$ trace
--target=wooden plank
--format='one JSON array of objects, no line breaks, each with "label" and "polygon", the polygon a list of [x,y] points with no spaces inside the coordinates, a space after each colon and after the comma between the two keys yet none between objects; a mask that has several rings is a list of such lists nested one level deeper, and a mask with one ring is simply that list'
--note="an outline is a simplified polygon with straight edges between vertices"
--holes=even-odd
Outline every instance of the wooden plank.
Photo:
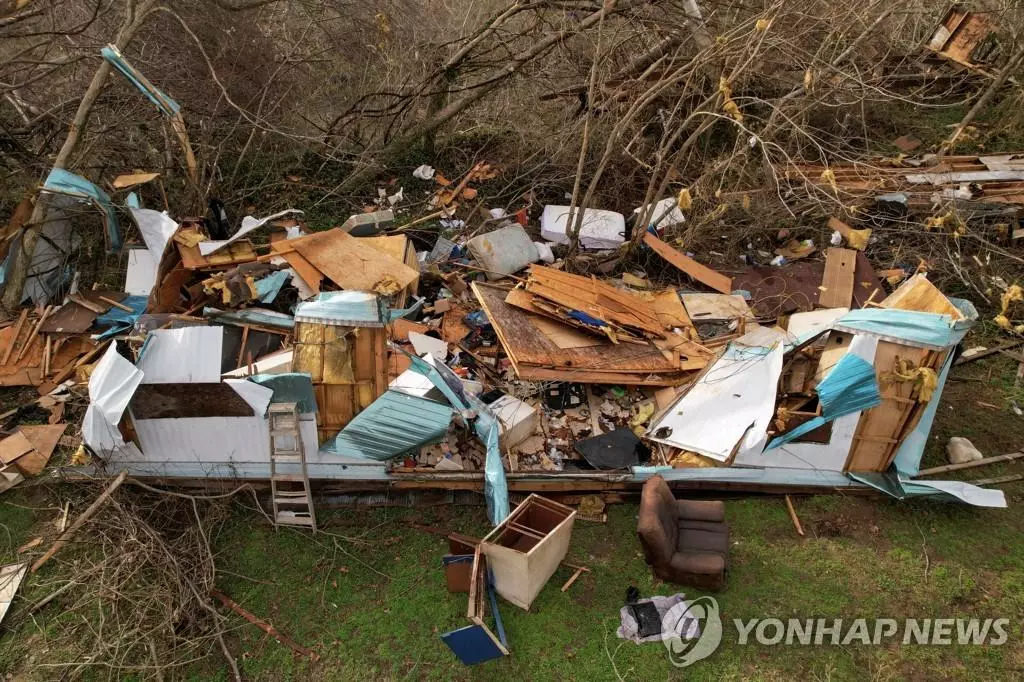
[{"label": "wooden plank", "polygon": [[607,284],[594,279],[572,275],[540,266],[530,266],[530,280],[525,287],[527,291],[570,310],[577,310],[608,323],[657,335],[664,335],[664,328],[648,302],[633,294],[619,291]]},{"label": "wooden plank", "polygon": [[910,278],[888,297],[880,302],[880,307],[895,309],[935,313],[951,316],[955,320],[963,320],[963,315],[926,277],[922,272]]},{"label": "wooden plank", "polygon": [[693,279],[721,293],[732,294],[732,279],[708,267],[681,253],[651,233],[645,233],[643,242],[672,265]]},{"label": "wooden plank", "polygon": [[374,291],[397,286],[398,290],[403,289],[419,278],[419,274],[400,261],[393,258],[336,228],[290,241],[290,245],[327,277],[344,289]]},{"label": "wooden plank", "polygon": [[879,341],[873,362],[879,383],[882,388],[882,403],[862,413],[844,471],[883,471],[887,465],[891,453],[911,412],[919,408],[918,403],[910,404],[890,398],[910,398],[915,393],[917,381],[905,381],[886,384],[881,381],[881,375],[891,371],[898,356],[911,362],[916,366],[929,362],[930,351],[883,341]]},{"label": "wooden plank", "polygon": [[314,293],[320,293],[320,285],[325,276],[300,254],[292,249],[289,240],[271,243],[271,248],[275,255],[280,255]]},{"label": "wooden plank", "polygon": [[957,464],[952,464],[940,466],[922,470],[917,473],[916,477],[923,477],[979,467],[1001,462],[1013,461],[1017,459],[1024,458],[1024,451],[1019,451],[1010,453]]},{"label": "wooden plank", "polygon": [[1002,342],[994,346],[968,356],[963,354],[954,362],[954,366],[958,366],[978,360],[1009,349],[1015,348],[1024,344],[1024,340],[1012,340],[1010,341]]},{"label": "wooden plank", "polygon": [[25,434],[17,432],[0,441],[0,464],[6,465],[12,463],[31,452],[33,448],[32,444]]},{"label": "wooden plank", "polygon": [[825,268],[822,283],[822,290],[819,300],[819,305],[826,308],[849,308],[852,303],[857,251],[850,249],[831,247],[826,250]]}]

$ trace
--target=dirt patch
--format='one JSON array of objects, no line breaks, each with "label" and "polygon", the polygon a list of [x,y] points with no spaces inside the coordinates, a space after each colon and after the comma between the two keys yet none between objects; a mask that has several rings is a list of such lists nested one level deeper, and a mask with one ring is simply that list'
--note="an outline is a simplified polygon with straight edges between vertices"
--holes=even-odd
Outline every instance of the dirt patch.
[{"label": "dirt patch", "polygon": [[584,607],[588,608],[592,606],[594,601],[595,587],[595,580],[588,575],[584,574],[567,590],[572,593],[572,598],[574,602]]},{"label": "dirt patch", "polygon": [[864,545],[880,548],[887,544],[880,527],[881,522],[876,500],[864,500],[851,498],[840,510],[819,513],[811,515],[803,522],[808,526],[815,536],[829,538],[850,538]]}]

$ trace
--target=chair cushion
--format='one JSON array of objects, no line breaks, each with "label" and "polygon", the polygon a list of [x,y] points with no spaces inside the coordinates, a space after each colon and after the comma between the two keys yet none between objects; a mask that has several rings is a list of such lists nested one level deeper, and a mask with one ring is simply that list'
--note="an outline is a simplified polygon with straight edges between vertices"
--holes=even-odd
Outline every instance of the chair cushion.
[{"label": "chair cushion", "polygon": [[724,557],[728,551],[728,532],[724,531],[682,527],[680,531],[676,547],[678,553],[711,553],[718,554]]}]

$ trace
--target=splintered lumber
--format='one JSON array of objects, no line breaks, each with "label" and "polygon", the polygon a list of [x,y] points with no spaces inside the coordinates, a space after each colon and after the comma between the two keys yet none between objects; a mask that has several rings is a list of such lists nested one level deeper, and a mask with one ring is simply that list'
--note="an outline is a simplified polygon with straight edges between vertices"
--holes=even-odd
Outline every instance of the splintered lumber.
[{"label": "splintered lumber", "polygon": [[10,342],[4,354],[2,361],[0,361],[0,365],[6,365],[8,362],[27,319],[29,311],[30,309],[26,308],[22,310]]},{"label": "splintered lumber", "polygon": [[618,289],[596,279],[579,276],[542,266],[532,265],[526,291],[570,311],[580,311],[603,322],[657,336],[665,336],[665,331],[651,305],[633,294]]},{"label": "splintered lumber", "polygon": [[958,366],[1002,352],[1002,351],[1012,349],[1024,344],[1024,340],[1014,340],[1003,342],[992,347],[977,352],[970,355],[963,354],[954,362],[954,366]]},{"label": "splintered lumber", "polygon": [[648,232],[644,236],[644,243],[669,263],[695,280],[721,293],[732,294],[732,279],[708,267],[701,264],[670,246],[653,234]]},{"label": "splintered lumber", "polygon": [[123,483],[129,474],[126,469],[118,475],[104,491],[72,524],[51,546],[44,555],[39,558],[32,566],[31,572],[35,572],[55,555],[91,517],[95,515],[104,504]]},{"label": "splintered lumber", "polygon": [[217,590],[212,590],[210,594],[224,605],[242,617],[250,623],[261,629],[281,644],[287,646],[295,652],[314,661],[319,660],[319,655],[313,651],[302,646],[278,630],[272,625],[260,619],[223,593]]},{"label": "splintered lumber", "polygon": [[827,251],[822,283],[822,288],[818,304],[826,308],[850,308],[852,301],[853,295],[857,254],[856,250],[830,247]]},{"label": "splintered lumber", "polygon": [[539,381],[572,381],[586,383],[619,383],[633,385],[672,386],[681,384],[690,376],[682,367],[690,370],[705,366],[711,357],[710,353],[696,344],[681,345],[672,352],[664,352],[651,344],[623,343],[616,344],[598,338],[599,344],[587,347],[562,348],[543,330],[549,325],[533,323],[537,317],[504,302],[509,290],[474,281],[472,290],[490,321],[516,372],[521,379]]},{"label": "splintered lumber", "polygon": [[983,466],[996,463],[1015,460],[1024,457],[1024,450],[1012,453],[985,458],[957,464],[952,464],[940,466],[919,471],[916,477],[922,477],[940,474]]},{"label": "splintered lumber", "polygon": [[14,362],[19,362],[32,345],[39,333],[40,329],[53,308],[53,305],[48,305],[33,328],[32,331],[16,357]]}]

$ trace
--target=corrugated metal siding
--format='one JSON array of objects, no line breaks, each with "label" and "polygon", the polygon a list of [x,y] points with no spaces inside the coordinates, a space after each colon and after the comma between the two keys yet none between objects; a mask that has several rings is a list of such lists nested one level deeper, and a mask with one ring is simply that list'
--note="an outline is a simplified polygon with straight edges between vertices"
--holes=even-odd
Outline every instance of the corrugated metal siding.
[{"label": "corrugated metal siding", "polygon": [[451,408],[431,401],[389,390],[351,420],[347,426],[331,441],[324,444],[323,450],[339,454],[385,460],[442,437],[450,424],[452,412]]}]

